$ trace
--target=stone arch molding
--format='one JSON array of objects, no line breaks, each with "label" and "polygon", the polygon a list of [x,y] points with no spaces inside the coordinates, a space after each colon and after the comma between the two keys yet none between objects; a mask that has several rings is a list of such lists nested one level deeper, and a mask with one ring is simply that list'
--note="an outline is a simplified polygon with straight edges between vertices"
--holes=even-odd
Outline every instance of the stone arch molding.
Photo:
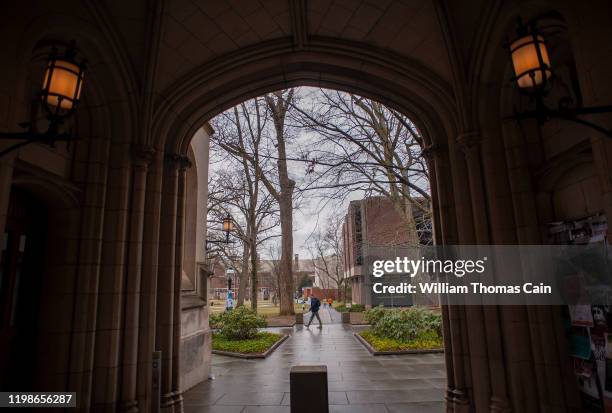
[{"label": "stone arch molding", "polygon": [[189,74],[159,95],[154,117],[154,145],[171,153],[185,154],[191,138],[204,123],[219,113],[245,100],[274,90],[299,86],[316,86],[342,90],[375,99],[404,113],[415,122],[429,143],[445,147],[448,136],[455,136],[457,129],[457,117],[452,90],[449,84],[424,66],[412,60],[378,50],[374,50],[364,45],[338,41],[330,39],[302,50],[294,50],[290,41],[277,41],[242,50],[220,58]]},{"label": "stone arch molding", "polygon": [[49,174],[39,173],[26,173],[17,174],[12,181],[12,185],[17,188],[23,189],[28,191],[49,209],[66,209],[64,210],[77,209],[80,207],[80,196],[81,190],[74,184],[61,178],[55,177]]}]

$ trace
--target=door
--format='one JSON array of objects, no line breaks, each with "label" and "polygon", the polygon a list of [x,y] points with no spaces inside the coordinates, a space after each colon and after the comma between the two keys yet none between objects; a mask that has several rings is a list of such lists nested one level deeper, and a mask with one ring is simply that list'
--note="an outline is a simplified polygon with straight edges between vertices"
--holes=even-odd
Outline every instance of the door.
[{"label": "door", "polygon": [[12,190],[5,231],[1,239],[0,250],[0,385],[1,389],[24,391],[30,389],[36,355],[36,339],[38,328],[38,318],[40,291],[44,266],[44,242],[46,230],[46,211],[34,198],[19,190]]}]

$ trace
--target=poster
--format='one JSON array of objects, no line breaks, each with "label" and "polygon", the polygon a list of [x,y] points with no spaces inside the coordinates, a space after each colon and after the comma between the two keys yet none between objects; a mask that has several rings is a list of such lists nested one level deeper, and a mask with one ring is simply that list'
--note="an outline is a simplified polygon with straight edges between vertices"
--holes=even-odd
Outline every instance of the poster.
[{"label": "poster", "polygon": [[592,312],[590,305],[571,305],[568,306],[571,323],[572,326],[590,327],[594,325]]}]

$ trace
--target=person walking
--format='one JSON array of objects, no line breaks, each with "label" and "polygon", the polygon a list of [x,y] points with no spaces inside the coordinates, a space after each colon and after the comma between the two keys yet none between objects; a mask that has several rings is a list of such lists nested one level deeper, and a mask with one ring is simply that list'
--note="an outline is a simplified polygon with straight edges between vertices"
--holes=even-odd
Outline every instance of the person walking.
[{"label": "person walking", "polygon": [[310,299],[310,308],[311,316],[309,321],[306,327],[309,328],[310,325],[315,317],[316,317],[319,322],[319,324],[318,328],[321,329],[322,327],[322,322],[320,317],[318,313],[321,303],[319,299],[313,296]]}]

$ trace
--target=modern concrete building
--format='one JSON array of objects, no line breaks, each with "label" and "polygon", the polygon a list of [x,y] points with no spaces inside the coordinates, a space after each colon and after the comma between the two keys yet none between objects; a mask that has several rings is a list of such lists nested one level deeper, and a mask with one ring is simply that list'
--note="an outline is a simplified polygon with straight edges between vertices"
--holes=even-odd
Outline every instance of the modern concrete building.
[{"label": "modern concrete building", "polygon": [[[612,4],[603,0],[379,0],[273,0],[27,1],[6,0],[0,6],[0,133],[16,138],[22,122],[31,122],[32,132],[49,130],[38,142],[0,156],[0,229],[2,253],[0,372],[1,390],[77,391],[79,411],[150,412],[159,401],[163,412],[183,412],[183,391],[208,375],[210,345],[198,233],[190,234],[205,203],[207,120],[240,102],[273,90],[306,85],[339,89],[378,100],[408,115],[421,132],[430,176],[435,241],[439,244],[545,244],[547,224],[612,213],[612,118],[609,108],[591,109],[612,104]],[[582,401],[558,307],[520,307],[443,306],[447,412],[581,412]],[[41,108],[41,88],[53,43],[62,51],[75,39],[78,57],[88,61],[81,87],[77,87],[78,67],[65,65],[60,71],[71,80],[63,94],[81,98],[77,109],[63,126],[47,122]],[[518,17],[540,33],[532,37],[516,67],[540,68],[515,80],[507,43],[526,45],[516,30]],[[49,145],[57,127],[69,129],[79,141]],[[48,107],[69,109],[72,101],[42,93]],[[531,99],[522,92],[535,83],[542,99]],[[161,357],[159,382],[153,369],[155,357]],[[1,140],[0,151],[22,141]],[[538,35],[547,42],[544,55]],[[522,112],[521,122],[508,117]]]}]

